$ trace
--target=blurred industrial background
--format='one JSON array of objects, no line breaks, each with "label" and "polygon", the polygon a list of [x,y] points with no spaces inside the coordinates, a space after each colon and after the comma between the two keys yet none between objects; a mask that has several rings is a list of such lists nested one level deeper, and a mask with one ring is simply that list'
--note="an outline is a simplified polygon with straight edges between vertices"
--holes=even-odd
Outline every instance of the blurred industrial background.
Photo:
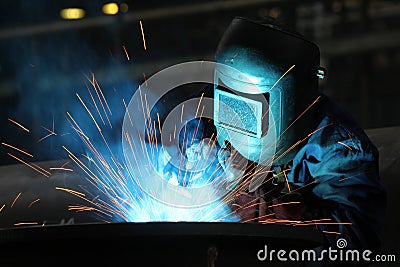
[{"label": "blurred industrial background", "polygon": [[[275,17],[290,27],[299,31],[320,46],[323,66],[327,69],[327,76],[321,83],[321,90],[341,104],[357,119],[364,128],[378,128],[400,125],[399,108],[398,74],[400,69],[400,2],[392,0],[347,0],[311,1],[267,0],[161,1],[157,0],[135,1],[42,1],[1,1],[0,38],[0,118],[1,126],[0,137],[2,141],[17,145],[35,155],[37,160],[50,160],[56,156],[49,152],[54,149],[51,138],[41,139],[52,131],[60,136],[67,133],[64,128],[66,111],[73,111],[78,101],[75,93],[85,91],[85,77],[94,74],[108,100],[115,103],[115,109],[123,107],[121,99],[129,99],[137,85],[143,82],[145,78],[166,67],[178,63],[193,60],[213,60],[213,54],[220,36],[234,16],[247,16],[252,18]],[[2,153],[0,164],[10,164],[16,161]],[[30,129],[28,134],[12,123],[10,119]],[[113,114],[115,120],[120,119],[123,114],[122,110]]]}]

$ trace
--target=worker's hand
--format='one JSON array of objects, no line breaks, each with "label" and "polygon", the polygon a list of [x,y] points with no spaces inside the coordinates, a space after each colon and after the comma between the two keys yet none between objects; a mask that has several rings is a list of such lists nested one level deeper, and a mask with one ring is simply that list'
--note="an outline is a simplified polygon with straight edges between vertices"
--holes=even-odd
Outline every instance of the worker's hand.
[{"label": "worker's hand", "polygon": [[226,186],[228,190],[233,190],[242,180],[245,170],[247,164],[247,160],[240,155],[237,151],[229,148],[221,148],[218,152],[218,161],[222,168],[224,172],[225,176]]},{"label": "worker's hand", "polygon": [[272,205],[269,205],[269,209],[274,213],[277,219],[288,220],[298,221],[303,219],[306,210],[306,206],[304,205],[300,194],[292,193],[287,193],[289,194],[282,195],[278,197],[272,197]]},{"label": "worker's hand", "polygon": [[213,182],[217,185],[222,184],[213,180],[220,179],[224,176],[222,168],[219,166],[217,156],[218,148],[215,142],[209,139],[203,139],[198,141],[193,142],[181,152],[179,148],[169,147],[160,149],[157,167],[158,173],[162,175],[165,180],[174,185],[189,186],[189,187],[198,186],[202,186]]},{"label": "worker's hand", "polygon": [[258,217],[259,199],[254,193],[250,193],[242,191],[235,194],[233,209],[239,217],[242,223],[243,222],[257,222]]},{"label": "worker's hand", "polygon": [[240,192],[235,193],[234,197],[234,201],[232,204],[232,208],[239,217],[242,222],[261,222],[272,218],[272,214],[267,208],[266,203],[264,199],[264,191],[260,188],[253,192],[238,191]]}]

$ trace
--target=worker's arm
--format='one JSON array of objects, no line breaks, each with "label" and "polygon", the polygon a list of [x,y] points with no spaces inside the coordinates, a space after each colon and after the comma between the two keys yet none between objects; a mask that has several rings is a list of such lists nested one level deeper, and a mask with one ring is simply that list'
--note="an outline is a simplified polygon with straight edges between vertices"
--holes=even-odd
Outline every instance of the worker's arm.
[{"label": "worker's arm", "polygon": [[326,240],[332,247],[336,247],[336,241],[340,238],[346,238],[349,248],[362,248],[377,249],[379,245],[379,232],[383,225],[386,206],[386,190],[380,181],[377,150],[365,135],[357,135],[340,125],[333,124],[316,133],[300,151],[293,161],[292,169],[288,175],[289,181],[303,187],[308,219],[332,219],[333,224],[321,222],[318,227],[326,233]]}]

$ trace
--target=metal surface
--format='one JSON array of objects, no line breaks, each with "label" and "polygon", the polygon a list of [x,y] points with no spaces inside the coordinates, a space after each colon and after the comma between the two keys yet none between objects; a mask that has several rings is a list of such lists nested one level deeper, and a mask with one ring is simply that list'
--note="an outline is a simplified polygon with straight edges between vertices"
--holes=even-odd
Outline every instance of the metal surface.
[{"label": "metal surface", "polygon": [[[68,210],[68,206],[79,204],[80,199],[68,193],[54,189],[59,186],[78,190],[85,180],[77,172],[63,171],[56,171],[48,178],[21,164],[0,167],[0,208],[5,205],[0,213],[0,260],[0,266],[125,266],[207,266],[211,261],[215,267],[226,266],[264,266],[266,262],[259,262],[256,253],[267,245],[272,249],[308,248],[315,247],[322,242],[322,235],[312,226],[266,225],[252,223],[187,223],[183,222],[125,223],[103,223],[95,219],[90,212],[77,212]],[[66,161],[37,162],[38,165],[46,169],[63,165]],[[27,226],[19,223],[36,222],[36,226]],[[29,206],[37,198],[41,200]]]},{"label": "metal surface", "polygon": [[[68,211],[68,205],[77,203],[77,198],[67,193],[55,190],[55,186],[75,188],[84,181],[77,173],[57,171],[49,179],[21,164],[0,167],[0,208],[5,205],[0,214],[0,252],[0,266],[47,266],[60,264],[78,266],[125,266],[207,266],[207,256],[214,257],[214,247],[218,252],[214,267],[227,266],[272,266],[265,263],[257,262],[256,254],[266,243],[270,249],[279,249],[279,245],[286,249],[297,246],[311,247],[318,243],[320,233],[310,228],[275,225],[244,224],[226,223],[222,224],[208,223],[143,223],[139,224],[127,223],[102,224],[95,220],[89,213]],[[393,254],[399,251],[400,238],[398,234],[399,217],[397,215],[399,199],[400,141],[400,126],[365,130],[380,152],[380,176],[388,191],[388,206],[386,223],[382,233],[382,251]],[[39,225],[34,227],[13,226],[14,223],[38,220]],[[65,161],[37,163],[44,168],[61,166]],[[37,198],[42,199],[30,207],[27,205]],[[21,196],[12,204],[19,192]],[[72,222],[76,225],[59,225]],[[143,261],[151,264],[140,265]],[[46,221],[45,227],[39,226]]]},{"label": "metal surface", "polygon": [[78,266],[186,266],[206,266],[212,256],[215,267],[224,266],[265,266],[265,262],[258,261],[256,253],[267,245],[272,249],[307,249],[319,246],[323,236],[313,227],[299,227],[279,225],[269,225],[234,223],[114,223],[112,224],[90,224],[38,227],[28,227],[0,230],[0,249],[1,253],[0,262],[1,266],[29,264],[31,266],[44,266],[61,264],[65,266],[71,265]]},{"label": "metal surface", "polygon": [[[79,172],[69,171],[53,170],[51,177],[46,177],[34,170],[23,164],[14,164],[0,167],[0,228],[10,228],[19,223],[35,223],[42,225],[73,223],[81,223],[98,222],[90,212],[77,212],[68,210],[68,205],[88,204],[74,196],[66,192],[55,189],[58,187],[67,188],[79,191],[83,191],[83,186],[89,186],[85,178]],[[68,160],[54,160],[56,161],[34,162],[39,166],[48,170],[53,167],[60,167]],[[74,169],[74,166],[68,166],[68,168]],[[88,187],[89,190],[93,187]]]}]

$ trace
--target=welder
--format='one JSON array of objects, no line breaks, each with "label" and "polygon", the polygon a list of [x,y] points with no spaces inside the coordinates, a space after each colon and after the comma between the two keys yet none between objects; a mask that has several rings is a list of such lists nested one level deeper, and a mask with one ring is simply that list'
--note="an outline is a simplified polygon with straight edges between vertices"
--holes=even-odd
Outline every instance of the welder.
[{"label": "welder", "polygon": [[[199,92],[214,97],[214,120],[202,120],[200,129],[215,133],[218,163],[226,174],[226,190],[236,190],[232,206],[237,212],[243,222],[286,222],[297,223],[312,222],[324,233],[324,246],[336,247],[337,239],[346,238],[348,248],[378,249],[380,245],[379,233],[384,223],[386,204],[386,190],[380,181],[377,149],[356,121],[328,97],[319,91],[319,79],[326,75],[326,70],[320,66],[320,52],[318,46],[300,34],[271,20],[262,22],[236,17],[232,21],[221,38],[215,54],[215,62],[234,68],[239,72],[231,72],[229,68],[216,67],[215,83]],[[232,117],[238,118],[233,122]]]},{"label": "welder", "polygon": [[[243,220],[248,221],[252,219],[263,221],[268,217],[268,209],[279,219],[295,221],[320,221],[316,224],[325,234],[326,246],[336,247],[336,241],[340,238],[345,238],[348,243],[347,248],[361,248],[378,249],[380,242],[379,233],[384,223],[386,204],[386,190],[380,181],[377,149],[354,119],[330,99],[319,91],[319,79],[326,75],[326,70],[320,66],[320,53],[317,45],[307,40],[300,34],[274,22],[258,22],[236,17],[231,23],[220,40],[215,57],[217,62],[231,66],[248,76],[246,82],[241,84],[241,77],[217,69],[214,90],[214,97],[218,97],[221,93],[241,95],[242,101],[250,100],[244,105],[252,106],[254,95],[262,93],[267,100],[269,107],[265,114],[251,116],[258,128],[250,131],[244,127],[233,127],[218,113],[214,118],[219,144],[222,148],[219,159],[222,165],[230,164],[229,158],[233,150],[248,160],[247,173],[257,174],[257,164],[265,164],[264,151],[276,144],[271,170],[260,179],[251,178],[249,184],[236,199],[240,207],[246,207],[246,202],[251,203],[258,201],[259,205],[248,205],[248,209],[242,212]],[[233,102],[225,101],[231,112],[240,109],[237,100],[234,105],[228,106]],[[249,78],[258,90],[246,90]],[[271,125],[275,133],[270,135]],[[249,179],[245,174],[241,179]],[[324,219],[329,219],[328,223],[324,224]],[[221,104],[221,98],[215,105]],[[222,110],[214,107],[217,112]]]}]

